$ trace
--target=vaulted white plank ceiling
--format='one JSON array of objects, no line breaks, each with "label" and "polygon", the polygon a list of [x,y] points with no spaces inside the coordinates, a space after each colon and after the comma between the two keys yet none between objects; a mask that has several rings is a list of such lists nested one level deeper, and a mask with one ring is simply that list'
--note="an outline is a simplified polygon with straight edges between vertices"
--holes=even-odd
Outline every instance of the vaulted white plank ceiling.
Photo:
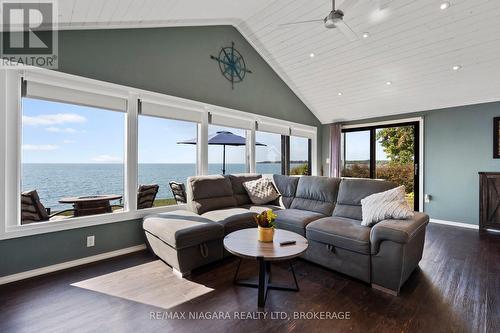
[{"label": "vaulted white plank ceiling", "polygon": [[[337,0],[337,7],[345,10],[344,21],[352,27],[360,39],[351,42],[336,29],[326,29],[321,22],[282,26],[281,24],[295,21],[321,19],[330,13],[332,3],[327,0],[143,0],[59,0],[59,25],[63,29],[138,27],[192,25],[232,24],[241,32],[299,97],[323,123],[366,118],[500,100],[500,0],[357,0]],[[449,2],[449,8],[441,10],[442,2]],[[363,38],[365,32],[370,36]]]}]

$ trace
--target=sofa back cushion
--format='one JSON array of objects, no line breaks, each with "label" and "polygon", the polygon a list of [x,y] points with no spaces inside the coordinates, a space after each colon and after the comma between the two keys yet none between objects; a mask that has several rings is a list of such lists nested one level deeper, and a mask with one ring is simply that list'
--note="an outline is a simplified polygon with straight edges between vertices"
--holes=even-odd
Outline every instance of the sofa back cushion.
[{"label": "sofa back cushion", "polygon": [[340,178],[336,178],[313,176],[301,176],[299,179],[295,196],[291,204],[290,208],[311,211],[327,215],[331,215],[334,209],[340,182]]},{"label": "sofa back cushion", "polygon": [[241,205],[251,204],[252,202],[249,197],[247,192],[243,185],[244,182],[255,180],[262,178],[261,174],[233,174],[227,176],[230,180],[232,187],[234,197],[238,206]]},{"label": "sofa back cushion", "polygon": [[279,204],[284,207],[289,209],[297,189],[297,185],[300,177],[294,177],[282,175],[274,174],[273,177],[273,181],[281,196],[279,199]]},{"label": "sofa back cushion", "polygon": [[361,199],[373,194],[386,191],[393,188],[398,187],[395,183],[388,181],[372,179],[348,178],[342,178],[335,208],[333,212],[333,216],[344,217],[362,221]]},{"label": "sofa back cushion", "polygon": [[202,214],[208,211],[224,208],[237,206],[236,200],[233,195],[232,185],[230,179],[221,175],[215,175],[213,176],[203,176],[189,177],[187,181],[187,192],[188,206],[191,211],[198,214]]}]

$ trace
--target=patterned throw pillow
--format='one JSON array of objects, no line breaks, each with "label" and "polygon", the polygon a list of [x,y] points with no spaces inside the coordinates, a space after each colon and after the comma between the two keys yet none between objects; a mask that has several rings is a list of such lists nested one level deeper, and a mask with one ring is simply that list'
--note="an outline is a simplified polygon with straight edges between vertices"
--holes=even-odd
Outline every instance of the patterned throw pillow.
[{"label": "patterned throw pillow", "polygon": [[252,203],[261,205],[262,204],[266,204],[272,201],[277,199],[281,195],[277,191],[273,184],[271,179],[267,178],[262,178],[254,180],[245,182],[244,181],[243,185],[247,192],[249,196]]},{"label": "patterned throw pillow", "polygon": [[414,214],[405,199],[405,186],[400,186],[398,187],[384,192],[372,194],[361,200],[362,210],[362,221],[361,225],[366,226],[372,226],[378,222],[387,219],[407,219],[413,217]]}]

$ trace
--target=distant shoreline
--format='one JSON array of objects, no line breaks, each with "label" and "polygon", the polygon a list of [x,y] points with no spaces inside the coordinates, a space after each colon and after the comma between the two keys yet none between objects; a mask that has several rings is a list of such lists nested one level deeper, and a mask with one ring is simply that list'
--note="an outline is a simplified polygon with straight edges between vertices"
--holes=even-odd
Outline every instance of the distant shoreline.
[{"label": "distant shoreline", "polygon": [[[281,164],[281,161],[258,161],[255,163],[260,164]],[[290,161],[291,164],[301,164],[308,163],[308,161]]]}]

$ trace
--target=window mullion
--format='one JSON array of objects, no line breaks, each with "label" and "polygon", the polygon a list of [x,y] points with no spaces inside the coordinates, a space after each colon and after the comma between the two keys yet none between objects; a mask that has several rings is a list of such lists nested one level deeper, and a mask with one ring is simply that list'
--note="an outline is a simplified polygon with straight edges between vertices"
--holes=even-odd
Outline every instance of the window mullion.
[{"label": "window mullion", "polygon": [[138,177],[138,118],[140,103],[137,94],[131,94],[128,99],[127,110],[125,136],[125,173],[125,206],[128,211],[137,211],[137,199]]},{"label": "window mullion", "polygon": [[3,91],[5,92],[5,109],[5,136],[6,140],[5,145],[5,155],[6,159],[5,166],[5,198],[4,202],[5,206],[5,224],[3,228],[19,224],[21,207],[20,206],[21,182],[21,156],[22,134],[21,121],[22,115],[21,98],[21,76],[18,72],[12,71],[5,71],[5,86]]},{"label": "window mullion", "polygon": [[255,122],[252,129],[246,131],[246,162],[247,160],[246,167],[246,171],[251,173],[255,173],[256,169],[256,148],[255,143],[256,145]]},{"label": "window mullion", "polygon": [[282,174],[285,175],[289,175],[290,173],[290,136],[282,135]]},{"label": "window mullion", "polygon": [[208,174],[208,124],[209,112],[205,112],[202,118],[202,122],[198,124],[198,128],[197,139],[198,140],[197,147],[197,175],[204,175]]},{"label": "window mullion", "polygon": [[376,176],[376,129],[371,127],[370,132],[370,178],[375,178]]}]

